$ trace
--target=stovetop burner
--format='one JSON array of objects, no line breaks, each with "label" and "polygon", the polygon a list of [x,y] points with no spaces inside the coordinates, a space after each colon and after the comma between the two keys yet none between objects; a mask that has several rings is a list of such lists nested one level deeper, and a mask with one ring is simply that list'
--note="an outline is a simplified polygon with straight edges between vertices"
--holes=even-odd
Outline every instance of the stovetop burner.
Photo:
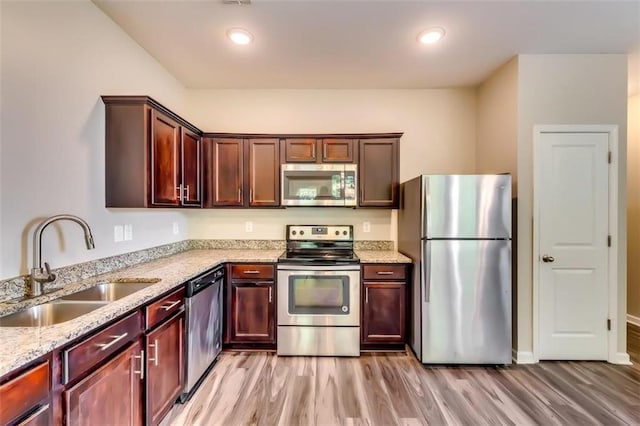
[{"label": "stovetop burner", "polygon": [[359,263],[359,259],[353,251],[353,226],[349,225],[329,226],[307,225],[287,225],[286,251],[277,261],[281,262],[303,264],[334,265]]}]

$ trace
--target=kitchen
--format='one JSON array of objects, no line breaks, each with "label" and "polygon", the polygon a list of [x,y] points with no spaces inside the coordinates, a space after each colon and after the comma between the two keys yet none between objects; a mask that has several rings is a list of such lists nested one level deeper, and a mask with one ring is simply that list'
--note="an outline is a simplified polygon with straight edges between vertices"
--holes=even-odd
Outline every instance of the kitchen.
[{"label": "kitchen", "polygon": [[[575,83],[570,96],[552,99],[565,110],[578,111],[569,115],[524,117],[532,122],[580,122],[613,123],[620,127],[620,141],[625,140],[626,116],[626,55],[577,55],[520,55],[518,63],[508,62],[478,91],[472,87],[440,89],[359,89],[355,81],[344,89],[309,89],[301,88],[261,90],[217,89],[187,89],[92,3],[68,4],[3,5],[3,62],[14,66],[3,70],[3,104],[12,108],[3,108],[2,185],[2,277],[7,279],[28,273],[31,263],[29,244],[32,230],[43,216],[65,212],[76,214],[91,223],[97,248],[87,252],[79,232],[72,224],[62,226],[64,251],[53,231],[44,241],[43,252],[53,268],[187,240],[284,240],[286,224],[353,224],[355,240],[394,241],[397,214],[394,210],[322,208],[287,209],[141,210],[104,209],[104,108],[100,95],[149,95],[206,131],[312,134],[370,132],[404,132],[400,142],[400,182],[423,173],[492,173],[506,171],[520,174],[516,190],[521,200],[531,196],[531,183],[524,172],[530,167],[530,142],[517,134],[530,131],[517,128],[517,97],[506,94],[498,102],[506,108],[497,115],[506,126],[489,128],[484,118],[499,100],[491,97],[492,85],[506,84],[514,75],[530,91],[539,91],[551,81],[532,80],[531,75],[566,73]],[[526,353],[530,347],[531,309],[525,279],[520,279],[518,331],[513,347]],[[131,224],[132,239],[114,243],[114,226]],[[525,265],[517,270],[526,278],[531,257],[519,250]],[[610,105],[589,110],[581,105],[610,99]],[[530,234],[530,226],[520,219],[519,235]],[[517,213],[529,218],[525,203]],[[489,140],[506,142],[492,149]],[[369,232],[365,232],[363,222],[369,222]],[[251,222],[252,231],[247,233],[247,222]],[[522,140],[518,146],[508,140]],[[488,109],[478,109],[486,101]]]}]

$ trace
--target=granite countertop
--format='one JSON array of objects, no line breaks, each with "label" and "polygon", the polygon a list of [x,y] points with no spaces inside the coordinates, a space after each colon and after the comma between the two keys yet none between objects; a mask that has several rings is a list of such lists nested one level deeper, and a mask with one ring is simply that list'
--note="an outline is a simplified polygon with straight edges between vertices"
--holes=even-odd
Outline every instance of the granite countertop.
[{"label": "granite countertop", "polygon": [[358,257],[361,263],[412,263],[412,260],[406,256],[396,251],[390,250],[356,250],[355,253]]},{"label": "granite countertop", "polygon": [[41,304],[53,299],[118,278],[134,277],[145,278],[159,277],[161,281],[144,289],[72,320],[60,324],[43,327],[0,327],[0,376],[20,367],[55,349],[60,347],[80,336],[84,335],[129,311],[139,307],[154,298],[180,285],[199,274],[219,264],[227,262],[276,262],[283,250],[192,250],[185,252],[65,285],[63,289],[53,293],[19,303],[0,303],[0,316],[19,311],[31,306]]}]

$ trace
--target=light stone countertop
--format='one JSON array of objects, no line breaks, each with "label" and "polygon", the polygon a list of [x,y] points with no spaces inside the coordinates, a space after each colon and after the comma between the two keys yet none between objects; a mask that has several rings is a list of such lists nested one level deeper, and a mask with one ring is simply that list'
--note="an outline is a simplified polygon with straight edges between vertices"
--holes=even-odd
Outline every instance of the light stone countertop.
[{"label": "light stone countertop", "polygon": [[412,260],[406,256],[396,251],[390,250],[356,250],[355,253],[358,257],[361,263],[412,263]]},{"label": "light stone countertop", "polygon": [[4,315],[72,293],[118,278],[128,277],[147,278],[159,277],[161,281],[135,293],[106,305],[80,317],[60,324],[43,327],[0,327],[0,376],[25,365],[43,355],[48,353],[126,313],[143,305],[147,302],[217,265],[226,262],[276,262],[278,257],[282,254],[282,250],[192,250],[159,259],[146,263],[101,275],[66,285],[57,292],[15,304],[0,303],[0,317]]}]

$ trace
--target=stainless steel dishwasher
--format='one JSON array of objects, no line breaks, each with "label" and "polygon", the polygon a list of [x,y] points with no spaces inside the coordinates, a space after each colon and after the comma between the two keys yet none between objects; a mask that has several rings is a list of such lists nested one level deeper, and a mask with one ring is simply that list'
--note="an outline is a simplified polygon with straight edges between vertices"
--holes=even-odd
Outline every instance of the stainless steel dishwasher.
[{"label": "stainless steel dishwasher", "polygon": [[180,397],[180,402],[184,403],[189,399],[213,366],[214,362],[222,347],[223,288],[224,274],[224,266],[219,266],[186,283],[186,314],[185,339],[187,352],[185,357],[186,365],[186,381],[183,393]]}]

